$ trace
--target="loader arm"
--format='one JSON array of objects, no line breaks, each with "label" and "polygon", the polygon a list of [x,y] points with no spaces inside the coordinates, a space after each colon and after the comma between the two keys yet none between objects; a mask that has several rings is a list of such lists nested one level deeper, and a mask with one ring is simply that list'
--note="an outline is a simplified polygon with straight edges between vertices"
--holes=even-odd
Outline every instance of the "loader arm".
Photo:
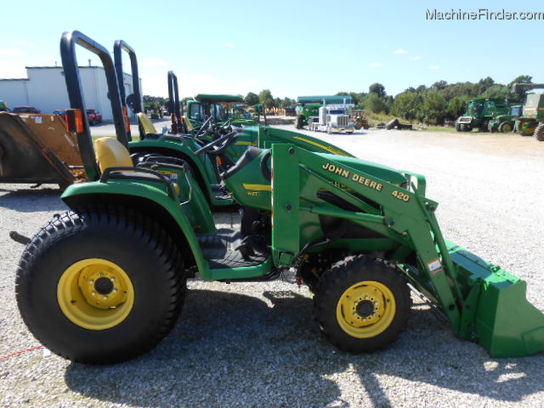
[{"label": "loader arm", "polygon": [[[425,177],[403,172],[408,183],[391,182],[372,173],[350,166],[349,162],[331,155],[316,154],[291,145],[275,144],[272,148],[272,205],[273,219],[272,244],[274,263],[280,266],[293,265],[310,242],[306,242],[298,222],[308,214],[331,216],[353,222],[377,233],[389,240],[395,249],[386,260],[396,263],[415,287],[442,310],[451,323],[455,333],[464,339],[478,340],[494,356],[519,356],[544,351],[544,315],[525,299],[525,282],[499,267],[488,262],[444,239],[435,216],[437,203],[425,197]],[[324,189],[357,207],[359,211],[326,205],[315,197]],[[415,253],[415,263],[407,257]],[[373,203],[371,209],[364,206]]]}]

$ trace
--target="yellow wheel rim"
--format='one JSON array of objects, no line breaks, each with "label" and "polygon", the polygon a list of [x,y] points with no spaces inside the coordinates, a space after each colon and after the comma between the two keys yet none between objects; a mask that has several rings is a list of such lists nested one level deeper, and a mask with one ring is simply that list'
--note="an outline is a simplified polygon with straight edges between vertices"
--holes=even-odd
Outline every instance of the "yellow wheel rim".
[{"label": "yellow wheel rim", "polygon": [[343,292],[337,304],[336,314],[338,323],[345,332],[351,336],[357,338],[369,338],[377,336],[386,330],[392,322],[396,313],[396,303],[392,292],[388,287],[381,283],[376,281],[362,281],[350,287]]},{"label": "yellow wheel rim", "polygon": [[118,265],[108,260],[96,258],[89,258],[77,262],[68,267],[62,274],[57,287],[57,298],[59,306],[66,317],[75,324],[81,327],[92,330],[104,330],[116,326],[125,320],[133,308],[135,296],[131,280],[125,271]]},{"label": "yellow wheel rim", "polygon": [[504,133],[508,133],[512,131],[512,126],[510,124],[507,124],[503,125],[503,131]]}]

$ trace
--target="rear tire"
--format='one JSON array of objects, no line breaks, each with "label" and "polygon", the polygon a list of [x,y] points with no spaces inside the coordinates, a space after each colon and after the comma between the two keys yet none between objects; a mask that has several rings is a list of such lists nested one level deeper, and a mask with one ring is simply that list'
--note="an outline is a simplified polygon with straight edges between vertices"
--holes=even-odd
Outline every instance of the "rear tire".
[{"label": "rear tire", "polygon": [[92,364],[109,364],[131,359],[151,349],[165,337],[176,322],[184,298],[185,288],[185,276],[178,248],[158,224],[140,214],[117,208],[70,211],[54,219],[38,232],[24,251],[17,270],[16,287],[17,303],[25,324],[36,338],[53,352],[74,361]]},{"label": "rear tire", "polygon": [[354,353],[367,352],[382,348],[392,343],[406,327],[411,305],[410,293],[404,277],[401,272],[379,260],[362,255],[348,257],[337,263],[321,277],[314,300],[315,314],[323,332],[330,342],[342,350]]},{"label": "rear tire", "polygon": [[544,123],[540,123],[536,128],[534,132],[534,135],[538,141],[544,141]]}]

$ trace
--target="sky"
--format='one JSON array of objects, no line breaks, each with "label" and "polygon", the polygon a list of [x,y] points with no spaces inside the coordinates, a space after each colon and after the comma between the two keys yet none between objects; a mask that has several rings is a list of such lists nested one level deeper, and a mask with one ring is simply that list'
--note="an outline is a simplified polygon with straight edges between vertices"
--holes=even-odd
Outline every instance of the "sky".
[{"label": "sky", "polygon": [[[426,13],[455,11],[478,12],[480,8],[493,12],[544,12],[544,3],[540,1],[474,1],[324,1],[275,0],[270,2],[237,0],[162,1],[111,1],[96,0],[92,2],[25,0],[22,4],[15,1],[3,2],[0,29],[0,78],[26,78],[25,66],[60,66],[59,41],[63,31],[79,30],[112,51],[114,41],[121,38],[136,50],[144,95],[167,96],[167,70],[173,70],[178,77],[182,98],[204,92],[245,94],[270,89],[274,97],[294,97],[304,95],[333,94],[339,91],[367,92],[371,83],[382,82],[388,94],[394,95],[411,86],[430,85],[439,80],[453,82],[475,81],[488,76],[500,83],[507,83],[520,74],[532,75],[535,82],[544,82],[544,19],[532,21],[471,20],[427,20]],[[99,64],[98,58],[81,49],[77,57],[81,65]]]}]

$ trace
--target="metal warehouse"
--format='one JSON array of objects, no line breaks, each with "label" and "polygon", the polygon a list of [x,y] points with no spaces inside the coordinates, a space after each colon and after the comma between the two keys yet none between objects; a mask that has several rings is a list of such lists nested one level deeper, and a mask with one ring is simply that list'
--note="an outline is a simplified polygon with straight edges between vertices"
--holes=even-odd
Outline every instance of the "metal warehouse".
[{"label": "metal warehouse", "polygon": [[[7,102],[10,108],[17,106],[34,106],[43,113],[51,113],[55,110],[69,108],[69,104],[64,75],[62,67],[50,66],[35,66],[26,68],[28,78],[16,79],[0,79],[0,100]],[[90,108],[97,108],[102,114],[104,120],[112,120],[111,108],[108,96],[106,79],[103,68],[98,66],[81,66],[80,71],[81,79],[86,106]],[[132,93],[132,75],[124,73],[124,82],[127,96]]]}]

